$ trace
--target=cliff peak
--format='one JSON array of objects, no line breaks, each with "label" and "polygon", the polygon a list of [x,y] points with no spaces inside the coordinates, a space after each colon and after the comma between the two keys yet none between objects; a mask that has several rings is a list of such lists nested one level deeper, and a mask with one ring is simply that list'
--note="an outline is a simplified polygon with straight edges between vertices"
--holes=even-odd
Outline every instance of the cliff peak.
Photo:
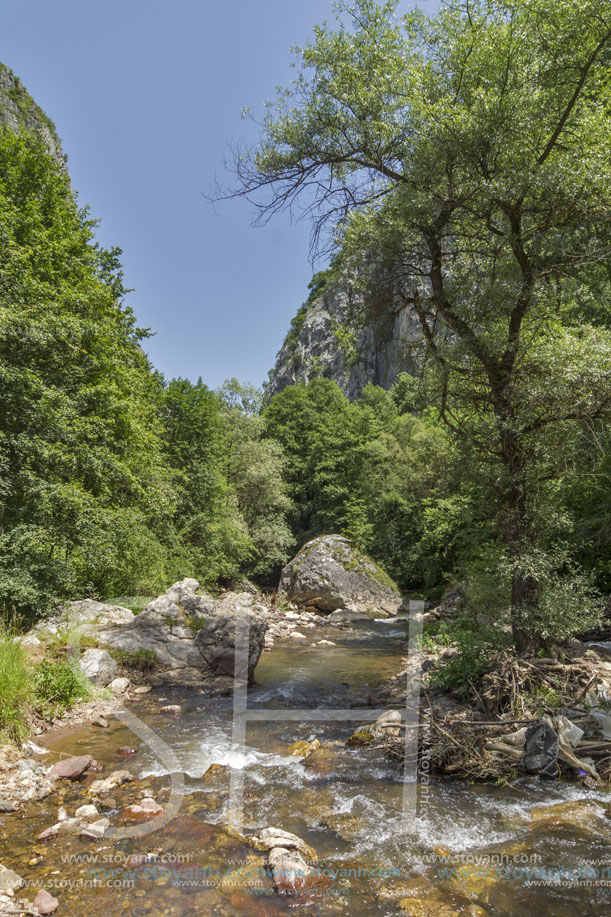
[{"label": "cliff peak", "polygon": [[61,146],[61,142],[53,122],[33,99],[19,79],[7,66],[0,62],[0,125],[5,125],[15,133],[28,132],[38,135],[43,141],[48,150],[57,160],[63,170],[67,171],[66,159]]}]

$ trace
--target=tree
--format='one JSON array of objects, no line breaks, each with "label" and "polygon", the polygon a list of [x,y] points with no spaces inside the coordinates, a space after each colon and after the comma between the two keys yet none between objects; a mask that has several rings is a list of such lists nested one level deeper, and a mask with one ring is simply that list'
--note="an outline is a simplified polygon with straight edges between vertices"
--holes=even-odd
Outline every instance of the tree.
[{"label": "tree", "polygon": [[294,541],[286,518],[292,507],[284,475],[287,464],[281,444],[266,435],[266,422],[260,413],[263,397],[262,390],[242,385],[235,379],[226,381],[218,394],[225,431],[223,467],[228,482],[235,493],[240,514],[247,527],[252,549],[243,569],[250,575],[267,580],[276,578],[287,559]]},{"label": "tree", "polygon": [[231,579],[251,555],[252,545],[247,526],[240,512],[235,491],[226,474],[226,457],[228,436],[218,397],[199,380],[195,384],[183,379],[173,379],[166,385],[164,405],[165,445],[167,459],[173,471],[178,498],[173,523],[176,536],[173,552],[175,576],[184,576],[186,570],[209,586],[218,578]]},{"label": "tree", "polygon": [[139,344],[145,334],[136,327],[133,313],[122,303],[123,289],[116,251],[105,252],[93,242],[93,222],[76,205],[67,177],[39,139],[27,134],[16,136],[4,128],[0,133],[0,468],[0,610],[30,615],[47,611],[61,599],[86,594],[111,595],[122,589],[155,588],[164,580],[162,549],[156,530],[169,513],[174,496],[161,457],[158,414],[160,387]]},{"label": "tree", "polygon": [[[433,19],[417,11],[396,19],[396,2],[357,1],[350,6],[339,4],[336,30],[317,26],[313,41],[299,51],[300,75],[266,110],[259,146],[236,157],[237,193],[255,201],[260,221],[285,208],[299,207],[314,220],[313,244],[321,246],[326,229],[345,266],[361,285],[385,288],[395,309],[413,309],[438,372],[438,397],[442,418],[479,462],[485,462],[511,581],[511,616],[515,647],[522,652],[554,630],[554,620],[543,588],[555,578],[549,566],[543,574],[539,550],[558,524],[549,506],[554,487],[572,467],[571,456],[580,429],[607,416],[611,400],[611,334],[579,307],[584,300],[596,314],[609,296],[609,281],[599,269],[611,253],[611,133],[607,112],[610,100],[611,12],[606,0],[467,0],[447,3]],[[576,594],[577,606],[588,592]]]}]

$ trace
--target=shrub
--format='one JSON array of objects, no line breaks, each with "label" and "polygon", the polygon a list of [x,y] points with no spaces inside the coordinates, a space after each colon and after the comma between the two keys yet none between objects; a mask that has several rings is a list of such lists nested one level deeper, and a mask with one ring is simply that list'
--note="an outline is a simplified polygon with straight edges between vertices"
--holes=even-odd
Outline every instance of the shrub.
[{"label": "shrub", "polygon": [[120,664],[130,670],[139,672],[143,674],[148,674],[154,671],[157,667],[157,660],[154,652],[150,650],[141,649],[134,652],[129,652],[124,650],[109,648],[110,655]]},{"label": "shrub", "polygon": [[65,709],[69,709],[78,701],[91,695],[92,691],[91,686],[72,659],[68,656],[63,656],[56,660],[44,659],[34,667],[33,678],[36,696],[35,701],[38,710],[47,715],[54,715]]},{"label": "shrub", "polygon": [[466,622],[456,630],[455,641],[459,652],[439,669],[435,676],[435,683],[443,689],[454,689],[466,686],[470,682],[477,681],[490,669],[492,657],[501,647],[510,643],[510,636],[495,628],[479,626],[473,630]]}]

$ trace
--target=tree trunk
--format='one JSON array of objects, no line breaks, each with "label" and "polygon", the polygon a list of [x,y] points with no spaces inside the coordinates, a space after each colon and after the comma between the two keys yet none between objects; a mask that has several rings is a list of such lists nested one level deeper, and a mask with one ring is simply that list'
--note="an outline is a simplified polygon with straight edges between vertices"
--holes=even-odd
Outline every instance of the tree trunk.
[{"label": "tree trunk", "polygon": [[498,417],[506,477],[502,503],[504,515],[502,527],[508,555],[513,565],[511,584],[511,620],[514,648],[519,655],[536,652],[540,645],[540,638],[527,622],[533,619],[538,605],[540,593],[539,584],[533,576],[523,570],[521,561],[533,545],[534,540],[527,499],[526,450],[513,422],[513,413],[505,404],[506,416]]},{"label": "tree trunk", "polygon": [[516,571],[512,576],[511,589],[511,607],[512,629],[514,648],[519,655],[536,652],[540,644],[535,633],[528,629],[526,622],[529,610],[534,611],[537,605],[539,594],[538,582],[531,576]]}]

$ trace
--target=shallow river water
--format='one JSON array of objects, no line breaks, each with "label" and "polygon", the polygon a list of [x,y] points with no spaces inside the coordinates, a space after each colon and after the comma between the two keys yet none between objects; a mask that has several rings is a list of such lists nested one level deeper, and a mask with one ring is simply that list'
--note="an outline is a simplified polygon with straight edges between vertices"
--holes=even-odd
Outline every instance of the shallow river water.
[{"label": "shallow river water", "polygon": [[[406,624],[398,620],[355,626],[352,631],[319,627],[302,641],[291,640],[263,654],[248,694],[248,710],[259,718],[247,721],[244,744],[236,743],[232,697],[208,698],[194,690],[156,689],[130,708],[158,737],[153,749],[117,720],[106,731],[92,726],[54,732],[44,739],[51,761],[61,755],[90,753],[105,767],[100,776],[125,767],[141,779],[114,792],[115,804],[107,813],[115,825],[123,807],[149,792],[164,805],[171,792],[180,794],[180,811],[163,830],[130,838],[95,841],[63,834],[49,841],[35,842],[36,835],[54,822],[59,802],[56,794],[16,815],[0,816],[0,860],[31,882],[39,882],[60,900],[59,917],[279,914],[414,915],[488,914],[595,915],[611,912],[611,821],[604,812],[611,801],[603,791],[591,791],[565,783],[520,779],[510,786],[498,787],[420,779],[418,812],[402,808],[404,789],[401,768],[377,750],[346,747],[344,743],[357,724],[350,711],[372,705],[370,721],[376,718],[376,689],[399,669],[399,658],[406,653]],[[316,850],[323,880],[309,895],[279,897],[264,869],[264,856],[249,847],[229,824],[248,834],[268,825],[294,832]],[[286,755],[292,741],[316,739],[323,745],[306,760]],[[66,787],[63,802],[70,813],[85,801],[87,782]],[[167,755],[159,757],[159,740],[178,763],[178,775],[170,776]],[[159,712],[163,704],[181,704],[179,717]],[[336,645],[314,646],[321,639],[332,640]],[[223,766],[205,774],[211,764]]]}]

